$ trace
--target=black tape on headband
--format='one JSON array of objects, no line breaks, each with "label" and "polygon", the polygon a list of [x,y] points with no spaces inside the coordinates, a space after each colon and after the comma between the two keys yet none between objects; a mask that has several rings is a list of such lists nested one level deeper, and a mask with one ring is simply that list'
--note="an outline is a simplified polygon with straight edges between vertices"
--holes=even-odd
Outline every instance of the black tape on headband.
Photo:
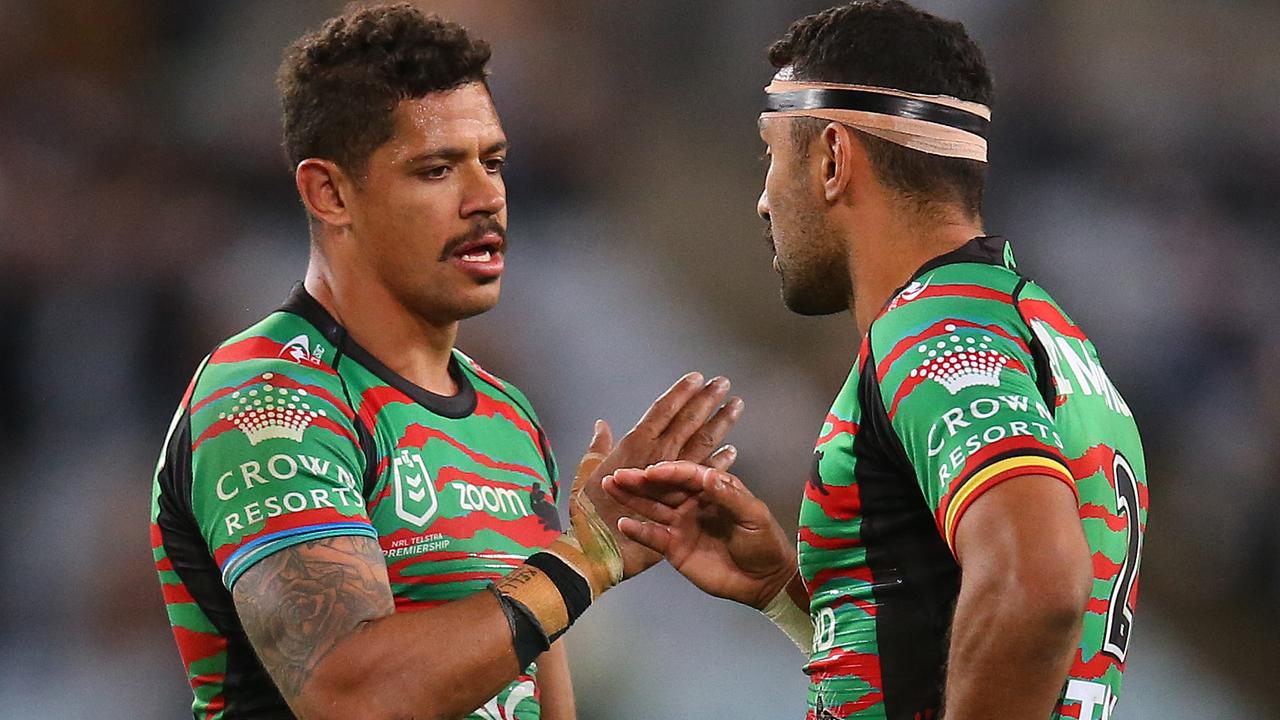
[{"label": "black tape on headband", "polygon": [[925,121],[958,129],[985,138],[989,121],[978,115],[948,106],[916,99],[852,89],[804,89],[784,92],[768,93],[766,97],[766,112],[820,109],[835,109],[861,111]]}]

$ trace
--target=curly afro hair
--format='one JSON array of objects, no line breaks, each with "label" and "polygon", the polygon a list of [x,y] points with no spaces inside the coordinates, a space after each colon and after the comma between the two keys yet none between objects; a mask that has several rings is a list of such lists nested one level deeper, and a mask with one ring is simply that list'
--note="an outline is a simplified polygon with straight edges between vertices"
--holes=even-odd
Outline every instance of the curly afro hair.
[{"label": "curly afro hair", "polygon": [[285,154],[292,168],[304,159],[314,157],[332,160],[353,173],[361,172],[370,154],[392,136],[394,128],[393,112],[399,102],[486,79],[485,67],[492,53],[487,43],[470,37],[464,27],[424,13],[407,3],[349,10],[346,14],[328,20],[319,31],[302,36],[287,50],[278,75],[278,85],[282,95]]}]

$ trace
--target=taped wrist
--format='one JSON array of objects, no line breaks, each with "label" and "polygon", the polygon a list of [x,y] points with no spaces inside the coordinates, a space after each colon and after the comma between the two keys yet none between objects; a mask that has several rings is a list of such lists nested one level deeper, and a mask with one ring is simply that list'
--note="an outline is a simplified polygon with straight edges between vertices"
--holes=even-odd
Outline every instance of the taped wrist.
[{"label": "taped wrist", "polygon": [[519,666],[522,670],[530,665],[537,656],[549,649],[551,641],[544,633],[530,610],[518,601],[501,593],[496,585],[490,584],[488,588],[495,596],[508,622],[513,637],[513,647]]},{"label": "taped wrist", "polygon": [[807,654],[812,652],[814,626],[810,615],[797,606],[788,592],[789,581],[766,606],[762,612],[797,645],[801,652]]},{"label": "taped wrist", "polygon": [[604,454],[588,452],[581,460],[570,495],[570,529],[545,550],[529,556],[523,565],[493,586],[511,626],[515,651],[523,667],[564,633],[586,610],[595,599],[622,580],[623,564],[620,545],[585,493],[586,481],[604,458]]},{"label": "taped wrist", "polygon": [[[581,551],[564,537],[553,543],[548,549],[531,555],[523,565],[497,583],[495,587],[504,603],[512,606],[530,618],[536,626],[537,634],[545,641],[546,647],[560,637],[586,610],[604,588],[597,588],[589,578],[602,576],[600,571],[591,571],[591,563]],[[522,638],[513,623],[513,638],[516,642],[518,653]]]},{"label": "taped wrist", "polygon": [[[592,588],[592,596],[596,597],[623,580],[624,568],[621,548],[610,527],[600,516],[586,492],[588,479],[606,457],[598,453],[587,453],[580,462],[570,496],[570,515],[571,531],[561,537],[562,543],[583,556],[582,561],[575,557],[564,558],[577,568],[588,570],[587,578]],[[554,546],[549,551],[555,552]]]}]

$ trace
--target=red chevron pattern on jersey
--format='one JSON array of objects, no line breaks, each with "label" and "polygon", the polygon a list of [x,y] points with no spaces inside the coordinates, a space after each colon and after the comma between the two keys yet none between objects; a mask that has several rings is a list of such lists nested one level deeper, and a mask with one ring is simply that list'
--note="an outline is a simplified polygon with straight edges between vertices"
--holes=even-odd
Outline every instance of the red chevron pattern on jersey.
[{"label": "red chevron pattern on jersey", "polygon": [[1138,571],[1148,503],[1145,462],[1137,429],[1127,405],[1108,379],[1088,338],[1042,288],[1019,275],[1002,238],[981,238],[926,265],[875,319],[860,349],[855,366],[822,424],[801,509],[798,545],[801,575],[809,592],[816,639],[806,670],[810,677],[809,718],[916,720],[939,717],[945,673],[947,627],[960,580],[953,552],[955,533],[966,511],[992,486],[1029,473],[1059,479],[1077,495],[1080,518],[1093,554],[1095,584],[1084,618],[1084,634],[1055,717],[1102,719],[1118,696],[1137,595]]},{"label": "red chevron pattern on jersey", "polygon": [[[193,717],[215,720],[249,707],[272,707],[279,696],[251,653],[237,647],[229,588],[261,559],[292,545],[334,535],[364,535],[377,541],[385,557],[397,611],[421,611],[481,590],[559,536],[554,462],[533,410],[518,389],[486,372],[472,360],[457,352],[449,369],[460,390],[452,397],[437,396],[412,385],[353,343],[314,300],[299,289],[284,308],[217,348],[202,366],[183,400],[158,467],[153,496],[152,546],[163,594],[193,693]],[[472,717],[539,717],[536,665],[488,703],[498,710]]]}]

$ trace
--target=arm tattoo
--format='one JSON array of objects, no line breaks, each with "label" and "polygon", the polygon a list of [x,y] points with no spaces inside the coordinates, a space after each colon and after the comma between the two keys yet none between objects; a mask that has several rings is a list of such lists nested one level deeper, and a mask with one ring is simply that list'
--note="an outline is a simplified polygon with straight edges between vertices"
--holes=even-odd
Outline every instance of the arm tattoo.
[{"label": "arm tattoo", "polygon": [[386,573],[385,560],[376,542],[366,537],[343,536],[310,541],[274,553],[247,570],[235,586],[233,594],[238,614],[251,645],[291,706],[317,665],[335,644],[363,622],[394,613],[394,603]]}]

